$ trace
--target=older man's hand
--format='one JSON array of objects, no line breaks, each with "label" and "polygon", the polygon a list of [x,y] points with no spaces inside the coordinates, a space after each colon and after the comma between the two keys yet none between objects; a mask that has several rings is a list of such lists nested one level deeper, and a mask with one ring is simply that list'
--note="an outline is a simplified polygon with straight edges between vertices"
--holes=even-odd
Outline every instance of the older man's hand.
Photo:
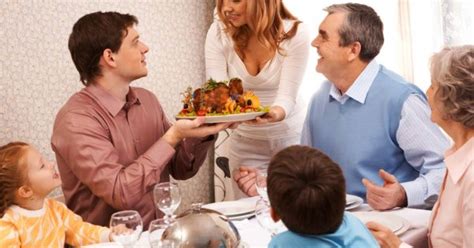
[{"label": "older man's hand", "polygon": [[258,195],[255,184],[256,183],[257,169],[255,168],[250,167],[246,166],[240,166],[240,168],[238,169],[233,171],[233,178],[236,182],[241,191],[243,191],[246,195],[250,196],[254,196]]},{"label": "older man's hand", "polygon": [[383,170],[379,170],[379,175],[384,181],[383,186],[379,186],[375,184],[369,180],[364,178],[362,181],[367,190],[366,197],[368,204],[373,208],[377,210],[386,210],[391,209],[397,207],[405,207],[407,204],[407,199],[405,190],[402,186],[398,181],[395,176]]}]

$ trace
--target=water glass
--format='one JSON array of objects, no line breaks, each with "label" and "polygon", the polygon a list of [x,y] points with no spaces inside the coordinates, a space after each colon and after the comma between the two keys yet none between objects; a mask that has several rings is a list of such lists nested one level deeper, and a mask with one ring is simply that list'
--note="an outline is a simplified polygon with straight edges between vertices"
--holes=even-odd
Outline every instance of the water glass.
[{"label": "water glass", "polygon": [[136,242],[139,238],[143,230],[143,223],[141,218],[138,212],[134,210],[127,210],[121,211],[112,214],[110,221],[110,227],[112,231],[112,239],[127,248],[133,247]]},{"label": "water glass", "polygon": [[268,201],[267,187],[267,171],[265,170],[259,170],[257,171],[256,180],[256,184],[255,182],[256,189],[258,193],[261,197],[263,199],[266,201]]},{"label": "water glass", "polygon": [[173,217],[173,213],[178,207],[181,201],[181,197],[179,188],[177,183],[171,182],[165,182],[163,183],[156,184],[153,191],[154,201],[157,207],[164,213],[166,218],[172,223]]},{"label": "water glass", "polygon": [[173,224],[168,219],[164,218],[160,218],[160,219],[153,220],[150,224],[149,229],[149,239],[150,247],[153,248],[173,248],[178,247],[178,245],[177,241],[171,240],[164,240],[163,234],[168,227]]},{"label": "water glass", "polygon": [[275,222],[271,216],[271,207],[268,201],[267,201],[262,198],[261,198],[257,201],[256,206],[255,213],[257,221],[261,227],[262,227],[266,230],[269,231],[272,237],[277,233],[282,230],[283,230],[284,226],[280,219],[278,222]]}]

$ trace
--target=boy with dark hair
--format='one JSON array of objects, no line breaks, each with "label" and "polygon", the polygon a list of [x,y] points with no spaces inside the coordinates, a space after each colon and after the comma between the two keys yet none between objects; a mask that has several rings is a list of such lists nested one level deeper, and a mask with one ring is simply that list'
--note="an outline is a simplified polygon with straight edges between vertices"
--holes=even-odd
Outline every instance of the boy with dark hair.
[{"label": "boy with dark hair", "polygon": [[289,231],[279,234],[272,239],[269,247],[378,247],[377,242],[364,225],[354,216],[344,211],[346,190],[344,177],[340,168],[325,154],[313,148],[305,146],[291,146],[277,153],[271,160],[268,171],[268,194],[272,209],[272,218],[276,221],[281,219]]}]

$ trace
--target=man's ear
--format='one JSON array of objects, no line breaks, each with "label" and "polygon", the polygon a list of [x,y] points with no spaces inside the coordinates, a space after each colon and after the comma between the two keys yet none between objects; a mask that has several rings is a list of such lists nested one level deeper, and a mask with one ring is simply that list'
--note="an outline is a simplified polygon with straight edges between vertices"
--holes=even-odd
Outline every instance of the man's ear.
[{"label": "man's ear", "polygon": [[113,53],[111,49],[108,48],[103,51],[100,61],[99,62],[99,63],[103,63],[108,66],[112,67],[116,67],[115,54]]},{"label": "man's ear", "polygon": [[358,58],[360,54],[361,50],[361,46],[360,42],[356,41],[349,45],[349,49],[350,48],[348,52],[348,60],[351,62]]},{"label": "man's ear", "polygon": [[17,196],[20,198],[30,198],[33,194],[33,190],[28,186],[26,186],[24,185],[17,189]]},{"label": "man's ear", "polygon": [[271,218],[272,218],[274,222],[278,222],[280,219],[279,215],[275,212],[274,208],[270,207],[270,212]]}]

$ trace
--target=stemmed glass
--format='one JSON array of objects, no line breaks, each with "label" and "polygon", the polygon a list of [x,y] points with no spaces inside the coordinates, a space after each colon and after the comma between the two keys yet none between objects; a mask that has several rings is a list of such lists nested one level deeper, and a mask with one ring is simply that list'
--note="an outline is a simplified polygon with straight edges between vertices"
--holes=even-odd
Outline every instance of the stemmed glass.
[{"label": "stemmed glass", "polygon": [[275,236],[278,232],[284,228],[283,224],[280,219],[277,223],[274,221],[271,216],[271,208],[270,203],[266,200],[262,198],[260,198],[257,202],[255,212],[257,221],[261,227],[270,232],[271,236]]},{"label": "stemmed glass", "polygon": [[163,238],[163,234],[168,227],[172,224],[168,220],[163,218],[159,218],[159,219],[154,220],[150,223],[149,230],[149,239],[150,247],[153,248],[175,248],[179,245],[177,241],[175,240],[164,240]]},{"label": "stemmed glass", "polygon": [[138,212],[134,210],[126,210],[124,211],[120,211],[112,214],[110,221],[110,227],[112,231],[112,239],[116,242],[121,243],[124,247],[129,248],[133,247],[136,242],[139,238],[143,230],[143,223],[141,218]]},{"label": "stemmed glass", "polygon": [[261,197],[261,199],[263,199],[268,202],[267,185],[267,173],[266,169],[262,169],[257,171],[256,180],[255,186],[258,193]]},{"label": "stemmed glass", "polygon": [[162,183],[156,184],[153,191],[154,201],[156,205],[165,215],[166,220],[170,223],[174,222],[173,213],[178,207],[181,201],[181,197],[179,188],[177,183],[171,182],[166,182]]}]

